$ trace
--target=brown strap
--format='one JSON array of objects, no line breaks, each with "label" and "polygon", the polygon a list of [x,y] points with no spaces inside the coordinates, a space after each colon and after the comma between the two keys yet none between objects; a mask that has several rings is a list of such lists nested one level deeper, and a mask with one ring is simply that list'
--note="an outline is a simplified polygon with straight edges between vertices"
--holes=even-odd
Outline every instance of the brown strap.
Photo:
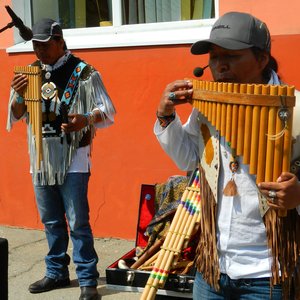
[{"label": "brown strap", "polygon": [[90,144],[91,142],[91,132],[89,129],[83,136],[79,143],[79,148],[82,147],[84,147]]}]

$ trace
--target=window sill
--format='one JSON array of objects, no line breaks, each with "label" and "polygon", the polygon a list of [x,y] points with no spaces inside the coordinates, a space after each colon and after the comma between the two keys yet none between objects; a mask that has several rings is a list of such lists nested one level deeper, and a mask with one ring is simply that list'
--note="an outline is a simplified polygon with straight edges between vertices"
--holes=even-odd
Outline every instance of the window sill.
[{"label": "window sill", "polygon": [[[94,28],[64,29],[64,36],[68,49],[82,49],[105,48],[123,47],[146,46],[164,45],[187,44],[192,43],[199,40],[208,38],[212,26],[216,19],[211,19],[207,20],[201,20],[178,22],[170,22],[150,24],[129,25]],[[33,50],[31,41],[27,42],[22,42],[6,49],[7,53],[32,52]]]}]

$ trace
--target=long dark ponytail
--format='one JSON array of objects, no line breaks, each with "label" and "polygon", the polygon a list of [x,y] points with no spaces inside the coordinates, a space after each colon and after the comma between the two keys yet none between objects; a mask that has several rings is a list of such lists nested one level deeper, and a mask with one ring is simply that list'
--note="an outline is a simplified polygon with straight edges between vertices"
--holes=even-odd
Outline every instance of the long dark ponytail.
[{"label": "long dark ponytail", "polygon": [[[269,55],[269,61],[268,63],[264,69],[262,75],[266,82],[268,82],[270,78],[272,70],[276,72],[277,74],[278,70],[278,64],[276,59],[268,52],[266,53]],[[257,60],[263,54],[264,54],[267,52],[264,50],[262,50],[256,47],[253,47],[251,48]]]}]

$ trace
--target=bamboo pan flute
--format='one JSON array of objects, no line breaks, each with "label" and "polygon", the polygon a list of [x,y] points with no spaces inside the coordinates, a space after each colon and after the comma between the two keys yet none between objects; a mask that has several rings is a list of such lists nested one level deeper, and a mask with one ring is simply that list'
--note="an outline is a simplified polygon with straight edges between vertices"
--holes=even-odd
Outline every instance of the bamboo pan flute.
[{"label": "bamboo pan flute", "polygon": [[37,169],[40,169],[40,165],[43,158],[42,143],[42,113],[41,90],[41,71],[40,67],[36,66],[17,66],[13,69],[15,74],[20,73],[26,75],[28,79],[28,84],[23,94],[23,95],[29,116],[29,123],[31,127],[32,133],[35,140],[36,156],[36,163]]},{"label": "bamboo pan flute", "polygon": [[249,173],[256,176],[256,183],[275,181],[283,171],[290,171],[292,132],[293,108],[295,105],[294,86],[289,86],[254,84],[240,84],[192,80],[194,89],[193,98],[193,106],[198,109],[219,132],[236,152],[236,155],[243,156],[243,163],[249,165]]},{"label": "bamboo pan flute", "polygon": [[194,230],[200,222],[200,197],[199,174],[198,169],[192,176],[189,186],[185,190],[181,198],[181,200],[170,226],[163,244],[157,256],[154,267],[152,269],[140,300],[150,300],[155,299],[158,288],[162,288],[167,280],[171,265],[177,262],[182,250],[186,247]]}]

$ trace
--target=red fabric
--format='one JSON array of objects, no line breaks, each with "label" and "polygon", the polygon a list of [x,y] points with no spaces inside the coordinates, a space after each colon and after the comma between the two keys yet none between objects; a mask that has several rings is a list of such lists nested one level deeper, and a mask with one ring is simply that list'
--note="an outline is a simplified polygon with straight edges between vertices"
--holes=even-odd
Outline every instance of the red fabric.
[{"label": "red fabric", "polygon": [[145,185],[143,184],[141,188],[140,204],[139,211],[139,215],[137,227],[136,246],[143,247],[147,246],[148,237],[144,234],[150,221],[151,221],[155,213],[155,185]]}]

